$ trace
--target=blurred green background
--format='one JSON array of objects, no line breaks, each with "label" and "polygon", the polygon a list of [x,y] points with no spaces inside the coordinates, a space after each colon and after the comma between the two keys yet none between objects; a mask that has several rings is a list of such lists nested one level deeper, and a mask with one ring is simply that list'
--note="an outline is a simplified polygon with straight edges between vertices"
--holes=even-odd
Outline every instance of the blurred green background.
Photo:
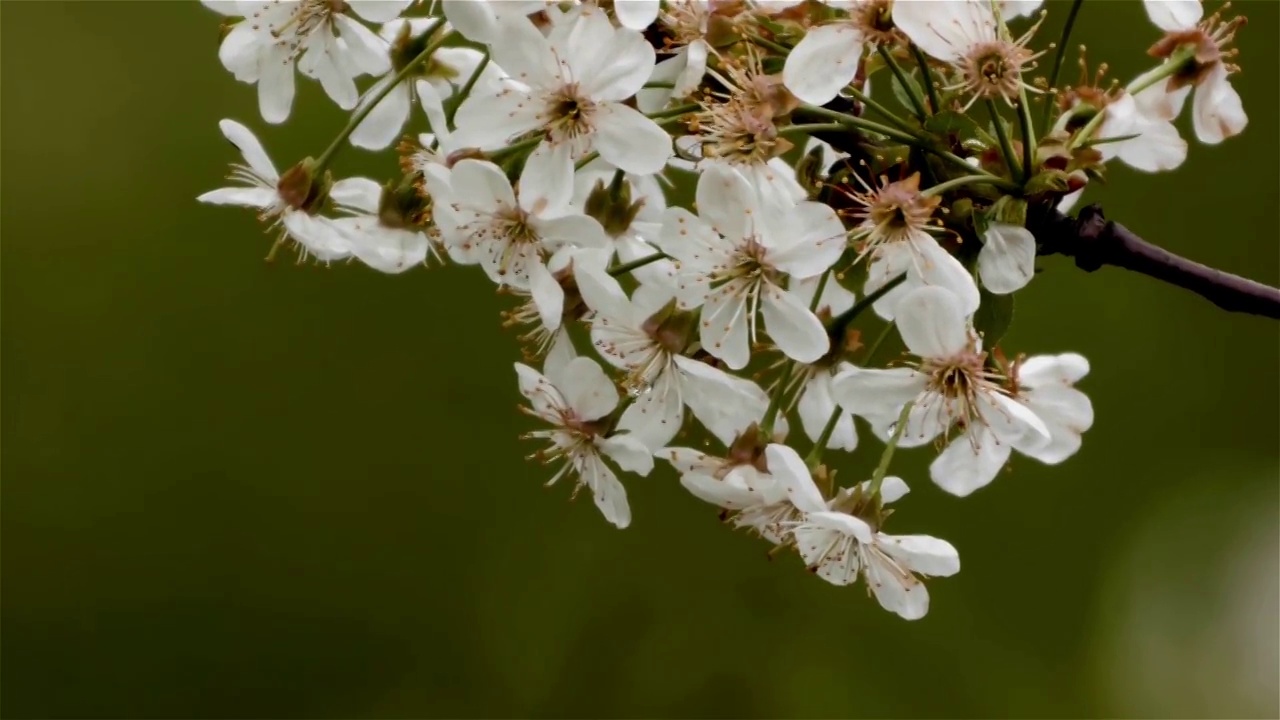
[{"label": "blurred green background", "polygon": [[[250,213],[196,204],[238,157],[217,131],[219,118],[236,118],[256,129],[279,167],[323,148],[344,119],[311,81],[302,82],[292,123],[272,128],[258,118],[254,88],[234,82],[216,60],[218,17],[195,2],[3,2],[3,715],[8,716],[826,716],[1277,716],[1277,549],[1278,335],[1275,321],[1226,314],[1193,294],[1111,268],[1088,276],[1056,257],[1022,295],[1007,347],[1026,352],[1082,351],[1094,365],[1083,385],[1098,415],[1079,455],[1055,469],[1022,458],[992,486],[960,501],[927,483],[928,452],[905,452],[895,469],[915,485],[892,529],[947,537],[961,550],[963,572],[931,583],[932,612],[911,624],[880,610],[861,588],[837,589],[806,575],[794,558],[768,563],[765,545],[719,527],[714,510],[686,495],[668,468],[628,484],[636,520],[626,532],[609,527],[585,498],[568,504],[566,487],[543,490],[544,469],[525,463],[512,362],[518,347],[496,318],[504,302],[474,268],[434,269],[389,278],[357,266],[313,267],[263,263],[268,242]],[[1272,284],[1279,283],[1276,44],[1280,4],[1260,0],[1235,3],[1247,15],[1236,81],[1251,120],[1247,133],[1216,148],[1195,145],[1181,172],[1149,177],[1115,166],[1110,186],[1090,191],[1112,217],[1177,253]],[[1155,34],[1137,1],[1086,2],[1075,38],[1123,79],[1142,69]],[[396,161],[349,149],[335,163],[338,173],[392,174]],[[1054,3],[1043,36],[1056,37],[1066,7]],[[846,466],[856,479],[875,457]]]}]

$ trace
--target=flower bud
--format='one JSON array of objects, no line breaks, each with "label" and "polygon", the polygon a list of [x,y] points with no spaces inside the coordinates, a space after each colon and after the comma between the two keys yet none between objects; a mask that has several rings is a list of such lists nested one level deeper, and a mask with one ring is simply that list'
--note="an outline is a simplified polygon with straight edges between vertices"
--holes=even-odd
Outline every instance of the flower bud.
[{"label": "flower bud", "polygon": [[632,203],[631,196],[631,187],[621,173],[617,173],[612,183],[606,186],[603,180],[598,180],[589,194],[584,207],[585,214],[599,221],[609,236],[616,238],[628,230],[646,201],[642,198]]}]

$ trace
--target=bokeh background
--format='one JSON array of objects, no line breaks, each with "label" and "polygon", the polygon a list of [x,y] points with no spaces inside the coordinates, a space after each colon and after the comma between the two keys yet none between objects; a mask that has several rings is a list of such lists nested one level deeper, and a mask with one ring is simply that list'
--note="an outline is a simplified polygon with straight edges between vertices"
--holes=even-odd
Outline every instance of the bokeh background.
[{"label": "bokeh background", "polygon": [[[512,367],[518,347],[496,318],[504,303],[474,269],[431,269],[388,278],[354,265],[327,268],[263,262],[268,242],[250,213],[195,204],[238,157],[217,132],[219,118],[236,118],[256,129],[279,166],[321,150],[344,120],[311,82],[302,82],[293,122],[274,128],[259,120],[253,88],[236,83],[216,61],[218,17],[195,2],[3,2],[3,356],[3,714],[8,717],[815,716],[1124,716],[1277,717],[1278,334],[1275,321],[1227,314],[1187,292],[1112,268],[1089,275],[1054,257],[1019,299],[1008,347],[1026,352],[1082,351],[1094,365],[1083,384],[1098,412],[1080,455],[1056,468],[1021,459],[993,485],[961,501],[926,482],[927,452],[902,452],[897,470],[915,485],[893,528],[947,537],[962,551],[963,573],[931,583],[934,605],[926,619],[910,624],[880,610],[859,588],[837,589],[806,575],[794,559],[767,562],[763,544],[718,526],[714,510],[686,495],[668,467],[629,484],[636,522],[620,533],[526,461]],[[1149,177],[1115,166],[1109,186],[1090,191],[1111,216],[1175,252],[1272,284],[1280,282],[1277,60],[1280,3],[1245,0],[1238,86],[1251,120],[1247,133],[1216,148],[1196,146],[1181,172]],[[1123,79],[1141,70],[1154,32],[1137,1],[1089,0],[1074,37]],[[338,173],[391,174],[395,160],[347,149],[335,163]],[[1055,2],[1043,35],[1056,38],[1066,7]],[[856,478],[873,463],[875,452],[838,466]]]}]

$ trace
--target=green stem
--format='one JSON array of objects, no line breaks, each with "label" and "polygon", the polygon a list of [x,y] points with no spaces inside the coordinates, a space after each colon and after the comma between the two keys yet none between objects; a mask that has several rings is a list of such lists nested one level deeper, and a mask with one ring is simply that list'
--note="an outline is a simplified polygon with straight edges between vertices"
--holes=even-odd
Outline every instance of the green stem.
[{"label": "green stem", "polygon": [[697,111],[701,109],[700,105],[691,103],[682,105],[672,108],[658,111],[647,115],[650,119],[654,119],[678,116],[687,113]]},{"label": "green stem", "polygon": [[643,85],[642,89],[674,89],[674,82],[668,81],[650,81]]},{"label": "green stem", "polygon": [[822,273],[810,304],[809,308],[810,312],[816,314],[820,304],[822,296],[832,271],[829,269]]},{"label": "green stem", "polygon": [[753,34],[746,37],[753,43],[763,47],[785,55],[790,55],[792,49],[778,43]]},{"label": "green stem", "polygon": [[971,174],[975,173],[996,178],[994,174],[970,164],[964,159],[953,153],[932,146],[928,141],[913,134],[870,121],[818,106],[804,104],[800,107],[807,113],[832,119],[848,127],[866,130],[912,146],[933,154]]},{"label": "green stem", "polygon": [[[1084,0],[1074,0],[1062,31],[1050,74],[1048,86],[1051,92],[1056,85],[1065,55],[1068,42],[1078,13]],[[1048,96],[1042,119],[1042,125],[1047,127],[1049,123],[1053,105],[1051,100],[1052,96]]]},{"label": "green stem", "polygon": [[1030,178],[1034,171],[1034,160],[1036,152],[1036,140],[1033,122],[1025,88],[1020,89],[1021,96],[1018,105],[1020,123],[1023,142],[1022,165],[1026,177]]},{"label": "green stem", "polygon": [[886,45],[881,44],[876,47],[878,52],[892,72],[908,97],[917,116],[922,121],[929,117],[917,88],[908,82],[905,72],[893,57]]},{"label": "green stem", "polygon": [[941,107],[938,95],[933,83],[927,60],[923,52],[913,43],[911,49],[922,74],[922,80],[925,86],[931,108],[933,113],[937,113],[941,111]]},{"label": "green stem", "polygon": [[455,95],[458,100],[450,107],[446,117],[447,123],[450,130],[457,130],[454,121],[458,109],[464,100],[468,97],[490,62],[490,54],[487,45],[482,53],[482,59],[464,85]]},{"label": "green stem", "polygon": [[887,108],[856,88],[850,87],[846,90],[858,101],[878,114],[892,122],[906,132],[914,132],[914,128],[908,123]]},{"label": "green stem", "polygon": [[828,443],[837,425],[845,413],[838,403],[823,428],[819,437],[805,459],[806,466],[814,469],[820,461]]},{"label": "green stem", "polygon": [[893,279],[877,290],[865,296],[848,310],[833,319],[829,328],[829,335],[836,337],[843,335],[844,329],[863,312],[892,290],[906,280],[906,272]]},{"label": "green stem", "polygon": [[773,431],[776,419],[782,406],[782,401],[787,392],[787,386],[789,382],[791,373],[791,363],[784,363],[782,373],[778,381],[776,392],[771,396],[770,401],[759,427],[760,433],[765,442],[772,442]]},{"label": "green stem", "polygon": [[920,138],[906,132],[887,126],[826,108],[807,104],[802,104],[801,108],[807,113],[830,119],[844,126],[867,130],[909,144],[915,144],[921,142]]},{"label": "green stem", "polygon": [[576,162],[574,167],[575,171],[581,170],[588,164],[599,157],[599,153],[596,151],[591,151],[586,154]]},{"label": "green stem", "polygon": [[869,493],[873,497],[878,499],[883,481],[886,475],[896,448],[905,431],[913,401],[908,401],[903,407],[896,422],[893,433],[883,452],[879,463],[875,470],[870,483]]},{"label": "green stem", "polygon": [[883,328],[867,351],[862,360],[861,366],[865,367],[869,367],[872,360],[878,350],[894,328],[894,324],[891,322]]},{"label": "green stem", "polygon": [[[316,161],[313,172],[320,176],[331,161],[343,143],[356,129],[379,103],[397,86],[429,59],[434,52],[451,36],[447,34],[432,42],[410,61],[385,85],[370,97],[368,101],[356,109],[343,129]],[[446,21],[440,17],[425,30],[427,35],[433,33]]]},{"label": "green stem", "polygon": [[1018,160],[1000,114],[993,100],[988,98],[985,102],[993,124],[1003,156],[1013,178],[1018,179],[1022,173]]},{"label": "green stem", "polygon": [[795,124],[786,126],[778,129],[778,135],[801,133],[811,134],[817,132],[825,132],[847,130],[847,126],[839,123],[811,123],[807,124]]},{"label": "green stem", "polygon": [[499,149],[488,154],[488,160],[495,162],[517,152],[536,147],[536,146],[545,139],[543,135],[539,134],[534,136]]},{"label": "green stem", "polygon": [[955,178],[930,186],[920,193],[923,197],[937,196],[958,187],[975,184],[989,184],[1006,191],[1016,191],[1020,188],[1015,184],[996,177],[981,175],[968,175]]},{"label": "green stem", "polygon": [[929,114],[924,109],[924,100],[917,87],[906,81],[906,73],[893,57],[887,46],[877,45],[876,50],[897,79],[897,83],[902,86],[902,91],[911,102],[911,109],[915,109],[915,117],[920,118],[920,122],[924,123],[924,118],[928,118]]},{"label": "green stem", "polygon": [[662,252],[658,252],[653,254],[641,257],[631,261],[614,265],[608,268],[607,271],[611,276],[619,276],[669,257],[668,255]]}]

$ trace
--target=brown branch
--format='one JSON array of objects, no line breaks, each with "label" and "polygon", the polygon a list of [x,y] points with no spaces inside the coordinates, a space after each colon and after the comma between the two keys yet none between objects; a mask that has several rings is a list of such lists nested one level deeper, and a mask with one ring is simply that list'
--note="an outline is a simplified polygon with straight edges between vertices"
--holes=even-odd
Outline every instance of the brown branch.
[{"label": "brown branch", "polygon": [[1074,258],[1076,266],[1088,273],[1107,265],[1124,268],[1197,293],[1224,310],[1280,319],[1280,290],[1242,277],[1214,269],[1173,254],[1144,240],[1120,224],[1107,220],[1097,205],[1083,208],[1075,219],[1053,209],[1043,209],[1030,213],[1027,226],[1037,238],[1040,255],[1058,254]]}]

